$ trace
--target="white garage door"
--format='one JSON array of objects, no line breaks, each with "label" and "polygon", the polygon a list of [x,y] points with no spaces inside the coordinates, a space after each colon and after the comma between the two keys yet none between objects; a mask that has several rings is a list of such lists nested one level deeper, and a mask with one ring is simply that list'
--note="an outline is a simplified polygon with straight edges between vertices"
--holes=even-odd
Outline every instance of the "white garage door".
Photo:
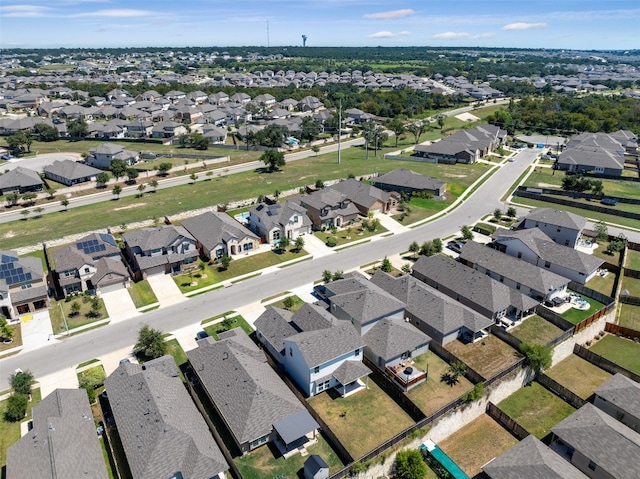
[{"label": "white garage door", "polygon": [[106,293],[120,290],[125,288],[124,284],[122,282],[118,282],[120,283],[117,283],[105,286],[100,286],[100,292],[102,293]]},{"label": "white garage door", "polygon": [[147,276],[151,276],[161,274],[165,274],[166,270],[165,269],[165,265],[162,265],[151,268],[149,268],[146,272]]}]

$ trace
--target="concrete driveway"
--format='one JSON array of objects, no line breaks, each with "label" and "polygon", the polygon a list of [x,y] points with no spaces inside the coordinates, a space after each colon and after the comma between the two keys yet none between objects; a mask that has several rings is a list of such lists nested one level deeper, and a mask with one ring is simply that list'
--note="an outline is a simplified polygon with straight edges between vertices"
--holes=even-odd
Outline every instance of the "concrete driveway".
[{"label": "concrete driveway", "polygon": [[158,275],[152,275],[147,278],[150,285],[159,301],[161,307],[172,305],[186,300],[186,298],[178,288],[171,275],[165,274]]},{"label": "concrete driveway", "polygon": [[120,290],[102,293],[101,297],[103,300],[111,321],[111,322],[115,322],[128,319],[138,314],[137,309],[127,289],[120,289]]},{"label": "concrete driveway", "polygon": [[325,256],[331,254],[335,254],[335,251],[330,248],[323,243],[318,237],[313,234],[306,234],[302,236],[305,242],[304,249],[311,255],[315,258]]},{"label": "concrete driveway", "polygon": [[408,228],[397,221],[387,214],[382,213],[378,213],[373,216],[380,221],[380,224],[388,230],[396,234],[402,233],[408,230]]},{"label": "concrete driveway", "polygon": [[51,341],[55,341],[53,338],[53,330],[48,310],[21,316],[21,324],[23,347],[23,351],[36,349],[46,345]]}]

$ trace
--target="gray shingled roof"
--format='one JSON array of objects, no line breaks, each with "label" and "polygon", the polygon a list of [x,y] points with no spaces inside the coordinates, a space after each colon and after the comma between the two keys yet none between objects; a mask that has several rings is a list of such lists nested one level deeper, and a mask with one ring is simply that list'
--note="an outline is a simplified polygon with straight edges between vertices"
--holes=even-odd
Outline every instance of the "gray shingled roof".
[{"label": "gray shingled roof", "polygon": [[521,309],[527,310],[536,306],[539,302],[527,297],[490,277],[443,255],[436,255],[429,257],[421,256],[413,267],[413,271],[424,276],[441,285],[455,292],[462,298],[466,298],[473,303],[493,313],[505,310],[512,306]]},{"label": "gray shingled roof", "polygon": [[359,379],[364,376],[367,376],[372,373],[371,369],[358,360],[346,360],[331,374],[341,385],[347,385]]},{"label": "gray shingled roof", "polygon": [[534,436],[531,434],[507,451],[494,459],[483,467],[484,472],[489,475],[491,479],[587,479],[587,476],[580,471]]},{"label": "gray shingled roof", "polygon": [[302,332],[286,339],[286,343],[291,342],[296,344],[309,368],[313,368],[364,346],[364,343],[360,335],[352,324],[347,321],[339,321],[335,324],[327,328]]},{"label": "gray shingled roof", "polygon": [[260,239],[256,235],[226,213],[216,212],[206,212],[197,216],[182,221],[182,226],[198,241],[207,249],[211,251],[218,245],[227,243],[232,240],[240,241],[246,238],[250,238],[256,241]]},{"label": "gray shingled roof", "polygon": [[70,180],[74,180],[92,177],[102,173],[102,170],[92,167],[82,163],[70,160],[64,160],[62,161],[55,161],[51,164],[44,167],[43,172],[51,174]]},{"label": "gray shingled roof", "polygon": [[177,367],[170,355],[141,365],[131,363],[121,364],[104,382],[133,479],[170,477],[179,472],[184,479],[209,479],[214,475],[227,470],[228,466],[204,420],[192,401],[177,374]]},{"label": "gray shingled roof", "polygon": [[122,236],[125,241],[131,248],[138,247],[143,251],[147,251],[159,248],[165,248],[180,240],[184,237],[195,241],[192,235],[187,232],[183,227],[177,226],[160,226],[152,228],[144,228],[124,233]]},{"label": "gray shingled roof", "polygon": [[236,440],[240,444],[252,441],[270,433],[274,422],[278,421],[304,408],[304,407],[268,364],[263,351],[259,350],[243,332],[237,331],[234,336],[222,338],[217,342],[199,342],[199,347],[187,352],[190,363]]},{"label": "gray shingled roof", "polygon": [[602,259],[556,243],[539,228],[532,228],[528,229],[515,231],[502,229],[497,230],[493,235],[499,243],[505,239],[512,238],[517,238],[542,260],[565,267],[571,270],[588,275],[592,273],[600,267],[604,262]]},{"label": "gray shingled roof", "polygon": [[270,306],[254,321],[254,327],[276,350],[282,353],[284,349],[284,339],[300,332],[291,324],[291,317],[294,314],[287,310]]},{"label": "gray shingled roof", "polygon": [[405,188],[409,188],[415,190],[439,190],[445,183],[435,178],[429,177],[408,169],[397,169],[372,179],[376,183],[378,183]]},{"label": "gray shingled roof", "polygon": [[121,282],[130,277],[128,270],[120,258],[101,258],[95,262],[96,269],[96,273],[92,276],[91,280],[94,286],[105,286]]},{"label": "gray shingled roof", "polygon": [[51,254],[56,272],[61,272],[71,270],[77,270],[86,264],[93,265],[93,259],[82,251],[76,248],[75,245],[69,245],[67,246],[56,250]]},{"label": "gray shingled roof", "polygon": [[610,474],[618,479],[638,479],[638,459],[640,455],[640,435],[623,424],[591,404],[588,403],[552,428],[550,430],[565,443],[584,455]]},{"label": "gray shingled roof", "polygon": [[288,223],[293,216],[297,215],[302,216],[303,226],[311,226],[311,221],[307,215],[306,209],[296,202],[290,201],[283,203],[278,203],[271,205],[262,203],[251,209],[250,214],[260,218],[268,231],[277,227],[282,229]]},{"label": "gray shingled roof", "polygon": [[396,314],[404,309],[404,304],[372,283],[367,282],[368,284],[366,289],[341,294],[330,297],[330,302],[346,312],[352,318],[361,324],[365,324],[373,320],[389,315]]},{"label": "gray shingled roof", "polygon": [[335,317],[324,308],[318,305],[309,303],[305,303],[300,309],[293,314],[291,321],[296,328],[301,332],[325,329],[338,321]]},{"label": "gray shingled roof", "polygon": [[43,182],[37,172],[23,167],[16,167],[0,176],[0,191],[5,190],[42,186]]},{"label": "gray shingled roof", "polygon": [[581,231],[586,225],[587,219],[579,215],[563,210],[552,208],[537,208],[533,210],[525,217],[525,221],[530,221],[548,224]]},{"label": "gray shingled roof", "polygon": [[385,204],[386,204],[389,198],[389,193],[382,190],[376,187],[359,181],[354,179],[348,179],[328,187],[343,194],[353,202],[366,208],[370,208],[376,201],[380,201]]},{"label": "gray shingled roof", "polygon": [[550,271],[531,264],[522,260],[471,241],[465,244],[461,250],[460,259],[472,263],[474,268],[477,265],[540,293],[545,294],[560,287],[561,285],[570,283],[568,279]]},{"label": "gray shingled roof", "polygon": [[412,351],[430,342],[431,338],[400,318],[384,318],[376,323],[363,337],[364,342],[369,349],[377,356],[388,360],[396,357],[407,351]]},{"label": "gray shingled roof", "polygon": [[7,449],[7,477],[13,479],[47,479],[81,477],[89,479],[107,479],[106,469],[86,392],[82,389],[56,389],[33,408],[33,429]]},{"label": "gray shingled roof", "polygon": [[627,412],[637,418],[640,418],[640,384],[619,373],[616,374],[594,391],[594,393],[622,410]]}]

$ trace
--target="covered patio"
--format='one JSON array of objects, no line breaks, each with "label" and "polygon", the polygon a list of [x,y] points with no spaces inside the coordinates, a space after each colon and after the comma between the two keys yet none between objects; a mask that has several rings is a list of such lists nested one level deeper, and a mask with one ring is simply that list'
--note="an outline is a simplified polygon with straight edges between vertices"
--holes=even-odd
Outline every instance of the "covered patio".
[{"label": "covered patio", "polygon": [[298,453],[306,455],[306,448],[318,442],[316,436],[320,427],[310,414],[306,409],[302,409],[274,423],[273,428],[275,435],[274,442],[281,453],[286,458]]},{"label": "covered patio", "polygon": [[[372,371],[360,361],[344,361],[332,374],[333,378],[340,383],[334,387],[340,393],[343,398],[356,393],[357,392],[364,389],[368,389],[368,376]],[[366,383],[359,379],[366,376]]]}]

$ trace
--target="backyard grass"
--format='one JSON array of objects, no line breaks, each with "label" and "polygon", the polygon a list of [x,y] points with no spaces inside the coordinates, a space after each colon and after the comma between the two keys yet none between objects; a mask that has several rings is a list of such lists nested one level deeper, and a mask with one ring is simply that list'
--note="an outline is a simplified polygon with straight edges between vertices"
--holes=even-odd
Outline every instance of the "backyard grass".
[{"label": "backyard grass", "polygon": [[621,326],[629,328],[640,331],[640,306],[635,306],[628,304],[621,304],[620,307],[618,319],[618,322]]},{"label": "backyard grass", "polygon": [[620,261],[620,253],[618,252],[610,253],[606,252],[607,246],[608,248],[609,242],[607,241],[602,241],[597,244],[597,247],[593,249],[593,255],[602,259],[609,263],[613,264],[618,265]]},{"label": "backyard grass", "polygon": [[481,340],[474,343],[464,344],[458,340],[453,341],[447,344],[446,348],[459,358],[462,361],[487,379],[490,378],[515,362],[519,359],[519,355],[517,351],[493,335],[489,335]]},{"label": "backyard grass", "polygon": [[218,264],[211,264],[205,263],[205,267],[204,271],[195,270],[191,276],[187,274],[178,276],[173,278],[182,293],[186,293],[200,289],[227,280],[243,275],[257,271],[264,268],[306,256],[307,254],[305,250],[297,252],[290,250],[284,253],[277,253],[273,251],[269,251],[248,256],[237,259],[231,261],[227,270],[220,271]]},{"label": "backyard grass", "polygon": [[[21,437],[20,430],[20,422],[11,422],[5,420],[5,414],[7,406],[7,400],[0,401],[0,469],[6,465],[6,452],[9,446],[16,442]],[[25,417],[24,421],[31,420],[32,416],[31,411],[32,407],[41,401],[41,394],[40,389],[34,389],[32,392],[32,400],[28,403],[27,410],[27,417]]]},{"label": "backyard grass", "polygon": [[[43,241],[56,239],[63,235],[73,234],[126,224],[182,212],[254,197],[260,194],[271,194],[276,190],[282,191],[295,190],[320,178],[326,181],[337,178],[343,178],[351,174],[358,176],[377,172],[382,174],[399,167],[407,167],[406,162],[386,160],[380,155],[365,160],[364,149],[350,148],[342,151],[342,162],[337,164],[337,152],[330,153],[289,163],[278,172],[266,173],[254,171],[215,178],[211,181],[205,181],[159,190],[154,193],[147,193],[140,197],[127,197],[76,208],[71,208],[67,211],[45,215],[38,219],[20,220],[0,224],[0,239],[5,249],[34,244],[39,244]],[[411,161],[411,170],[446,181],[452,189],[455,184],[464,189],[487,170],[488,165],[444,165]],[[87,151],[86,146],[79,151]]]},{"label": "backyard grass", "polygon": [[589,398],[598,387],[611,377],[609,373],[583,359],[576,355],[572,354],[544,373],[583,399]]},{"label": "backyard grass", "polygon": [[41,260],[44,272],[47,273],[48,271],[47,263],[45,259],[44,250],[40,249],[23,255],[24,256],[36,257]]},{"label": "backyard grass", "polygon": [[607,335],[598,341],[589,349],[593,352],[600,355],[621,366],[637,374],[640,374],[640,344],[633,341],[612,335]]},{"label": "backyard grass", "polygon": [[270,304],[267,306],[271,306],[283,309],[287,309],[294,313],[300,309],[305,303],[303,300],[296,295],[287,296],[292,299],[293,303],[290,308],[285,308],[285,303],[286,297],[280,300]]},{"label": "backyard grass", "polygon": [[453,434],[438,445],[470,478],[481,473],[481,467],[490,460],[506,451],[519,442],[506,430],[486,414],[484,414]]},{"label": "backyard grass", "polygon": [[132,282],[128,290],[136,308],[141,308],[148,305],[158,302],[158,300],[155,294],[149,284],[147,279],[137,282]]},{"label": "backyard grass", "polygon": [[[81,295],[67,302],[64,300],[57,301],[52,299],[49,311],[54,334],[68,331],[65,325],[65,319],[69,330],[71,330],[94,322],[103,320],[109,317],[102,299],[98,298],[100,305],[99,313],[96,317],[90,315],[91,307],[91,300],[84,301],[85,297]],[[71,309],[73,302],[77,302],[81,308],[78,314],[73,314]]]},{"label": "backyard grass", "polygon": [[583,296],[581,297],[590,303],[590,308],[587,310],[582,310],[574,308],[573,307],[561,314],[562,317],[573,324],[578,324],[589,316],[605,307],[605,305],[594,299]]},{"label": "backyard grass", "polygon": [[406,395],[428,416],[461,396],[473,388],[473,384],[462,376],[458,377],[458,381],[453,385],[449,385],[440,379],[447,371],[449,367],[447,363],[432,352],[430,351],[412,359],[419,370],[428,372],[427,380],[409,391]]},{"label": "backyard grass", "polygon": [[343,229],[337,231],[335,235],[329,231],[323,232],[319,231],[314,233],[323,243],[327,243],[330,238],[334,238],[336,242],[336,246],[340,246],[384,233],[389,231],[380,224],[373,232],[358,225],[354,225],[354,226]]},{"label": "backyard grass", "polygon": [[635,270],[640,271],[640,252],[634,250],[628,249],[626,257],[626,268]]},{"label": "backyard grass", "polygon": [[240,314],[239,315],[231,316],[227,319],[210,325],[203,326],[204,331],[216,340],[219,340],[219,333],[239,327],[248,335],[253,334],[253,329]]},{"label": "backyard grass", "polygon": [[22,345],[22,338],[21,323],[19,322],[16,324],[12,324],[8,326],[13,332],[13,342],[6,344],[0,341],[0,352],[15,348]]},{"label": "backyard grass", "polygon": [[588,282],[586,286],[590,288],[600,292],[608,296],[613,297],[613,288],[617,275],[611,272],[607,272],[605,278],[597,274]]},{"label": "backyard grass", "polygon": [[341,398],[337,392],[333,389],[315,396],[308,401],[354,458],[359,458],[386,440],[413,424],[411,419],[392,399],[383,392],[373,379],[368,378],[369,389],[360,391],[346,398]]},{"label": "backyard grass", "polygon": [[[282,477],[291,478],[302,477],[302,472],[306,458],[297,453],[286,460],[278,451],[274,444],[269,443],[243,456],[234,459],[244,479],[260,479],[268,477]],[[322,435],[317,435],[318,443],[307,448],[308,454],[316,454],[322,457],[330,468],[330,475],[345,466]]]},{"label": "backyard grass", "polygon": [[561,329],[538,315],[534,315],[526,319],[519,325],[508,332],[524,342],[544,345],[564,332]]},{"label": "backyard grass", "polygon": [[626,290],[630,296],[640,296],[640,279],[636,279],[631,277],[623,276],[622,281],[621,289],[621,293]]},{"label": "backyard grass", "polygon": [[551,428],[574,412],[574,408],[536,382],[532,382],[521,388],[513,394],[498,404],[499,408],[540,440],[549,434]]}]

